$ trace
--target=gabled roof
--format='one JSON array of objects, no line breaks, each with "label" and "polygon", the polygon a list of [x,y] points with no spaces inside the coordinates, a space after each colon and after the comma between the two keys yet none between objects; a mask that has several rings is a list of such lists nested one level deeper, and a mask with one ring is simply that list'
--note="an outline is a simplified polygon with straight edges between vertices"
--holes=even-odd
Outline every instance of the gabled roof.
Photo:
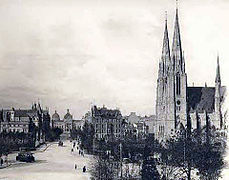
[{"label": "gabled roof", "polygon": [[99,116],[103,118],[114,119],[115,119],[122,116],[120,111],[117,109],[107,109],[106,107],[98,108],[95,106],[92,108],[92,112],[93,116]]},{"label": "gabled roof", "polygon": [[[187,97],[188,107],[192,113],[194,111],[202,112],[206,111],[206,112],[210,113],[214,111],[215,95],[215,87],[187,87]],[[221,87],[221,93],[222,99],[223,99],[226,89],[225,87]]]},{"label": "gabled roof", "polygon": [[213,87],[188,87],[187,90],[187,97],[188,107],[192,113],[192,111],[195,111],[202,112],[206,111],[209,112],[213,112],[214,110],[214,106],[215,88]]},{"label": "gabled roof", "polygon": [[37,116],[37,112],[38,111],[34,110],[30,109],[32,110],[15,110],[14,112],[14,116],[17,117],[24,117]]}]

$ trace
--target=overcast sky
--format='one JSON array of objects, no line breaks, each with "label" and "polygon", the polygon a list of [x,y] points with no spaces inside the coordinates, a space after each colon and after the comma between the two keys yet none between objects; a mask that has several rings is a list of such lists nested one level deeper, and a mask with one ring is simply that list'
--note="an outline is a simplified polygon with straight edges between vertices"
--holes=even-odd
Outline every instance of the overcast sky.
[{"label": "overcast sky", "polygon": [[[134,111],[142,115],[155,113],[155,96],[158,62],[161,55],[162,42],[164,27],[165,11],[168,11],[169,34],[171,44],[173,31],[175,11],[175,1],[171,0],[72,0],[10,0],[0,0],[0,7],[0,103],[2,108],[17,107],[26,108],[39,98],[44,106],[48,106],[52,114],[55,109],[63,116],[68,107],[75,118],[79,118],[88,111],[92,103],[113,108],[119,107],[124,115]],[[228,22],[229,16],[229,0],[184,0],[179,3],[179,13],[183,50],[185,51],[186,69],[188,76],[188,85],[195,81],[195,86],[203,86],[206,81],[209,86],[214,86],[216,67],[216,57],[218,51],[220,56],[222,83],[226,85],[229,72],[229,26]]]}]

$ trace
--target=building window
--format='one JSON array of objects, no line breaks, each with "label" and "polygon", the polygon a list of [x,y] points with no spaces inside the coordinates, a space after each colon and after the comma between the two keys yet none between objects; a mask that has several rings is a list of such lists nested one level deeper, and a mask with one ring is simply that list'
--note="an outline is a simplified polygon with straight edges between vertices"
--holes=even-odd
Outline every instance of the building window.
[{"label": "building window", "polygon": [[176,107],[177,111],[180,111],[182,109],[180,108],[182,107],[178,106]]},{"label": "building window", "polygon": [[180,88],[181,90],[180,81],[180,76],[178,73],[176,76],[176,94],[179,95],[180,95]]}]

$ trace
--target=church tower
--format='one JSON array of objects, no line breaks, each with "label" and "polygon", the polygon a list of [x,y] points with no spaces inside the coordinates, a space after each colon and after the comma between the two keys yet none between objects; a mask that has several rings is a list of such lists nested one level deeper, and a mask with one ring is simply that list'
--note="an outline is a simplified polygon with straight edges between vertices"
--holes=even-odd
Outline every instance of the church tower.
[{"label": "church tower", "polygon": [[169,71],[170,63],[171,65],[170,52],[169,41],[167,23],[167,18],[166,16],[165,25],[164,36],[163,40],[162,53],[161,59],[159,61],[159,66],[157,84],[157,88],[156,107],[156,115],[157,119],[156,126],[156,137],[163,136],[164,136],[165,132],[166,123],[165,122],[166,117],[167,105],[168,85],[167,83]]},{"label": "church tower", "polygon": [[189,132],[195,129],[199,131],[207,124],[208,124],[217,129],[224,129],[225,124],[224,119],[222,116],[222,104],[225,99],[226,87],[221,85],[221,81],[219,59],[219,55],[217,58],[217,63],[215,83],[215,87],[207,87],[206,83],[204,87],[194,87],[194,84],[191,88],[187,86],[187,75],[185,69],[185,62],[184,53],[182,49],[181,37],[178,12],[178,8],[176,7],[172,47],[170,52],[167,22],[167,16],[165,22],[165,27],[163,40],[162,53],[161,57],[159,61],[159,66],[157,84],[156,111],[155,131],[155,136],[159,141],[168,139],[173,134],[187,128]]},{"label": "church tower", "polygon": [[182,123],[183,126],[185,126],[187,121],[187,75],[185,71],[185,64],[184,53],[182,52],[181,39],[179,23],[178,14],[178,8],[176,8],[176,12],[175,21],[174,31],[172,49],[172,57],[171,55],[173,70],[175,82],[174,85],[175,92],[174,97],[175,95],[174,101],[175,99],[175,127],[176,129],[178,125]]},{"label": "church tower", "polygon": [[173,41],[171,55],[170,52],[169,41],[167,25],[167,17],[165,23],[165,28],[163,41],[162,54],[161,58],[159,62],[159,67],[157,85],[156,113],[156,137],[161,138],[165,137],[169,135],[179,127],[181,126],[185,127],[187,120],[187,99],[186,95],[187,87],[187,76],[185,72],[185,62],[182,50],[181,43],[180,31],[178,15],[178,8],[176,8],[175,24],[174,29]]}]

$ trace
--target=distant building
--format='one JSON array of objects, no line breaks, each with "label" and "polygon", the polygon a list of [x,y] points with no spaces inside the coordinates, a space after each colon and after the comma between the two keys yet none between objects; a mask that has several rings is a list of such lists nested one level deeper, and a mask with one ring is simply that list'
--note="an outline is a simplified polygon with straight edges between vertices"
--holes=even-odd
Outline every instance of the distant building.
[{"label": "distant building", "polygon": [[88,111],[82,118],[83,121],[85,122],[92,123],[92,112],[90,111]]},{"label": "distant building", "polygon": [[64,121],[60,119],[60,117],[56,110],[55,111],[55,112],[52,116],[52,127],[55,128],[59,128],[63,130],[64,130],[65,125],[64,127]]},{"label": "distant building", "polygon": [[148,127],[148,133],[149,133],[153,134],[155,129],[156,123],[156,115],[149,115],[151,116],[147,116],[143,117],[144,121]]},{"label": "distant building", "polygon": [[85,122],[85,120],[81,119],[77,120],[73,120],[73,126],[71,127],[78,129],[78,128],[81,129]]},{"label": "distant building", "polygon": [[37,142],[41,142],[45,141],[45,136],[50,127],[50,120],[49,111],[47,110],[43,110],[40,104],[35,104],[37,103],[33,104],[31,109],[13,109],[15,108],[9,109],[2,109],[0,112],[0,132],[21,132],[28,133],[32,131],[31,129],[32,125],[36,130],[37,136]]},{"label": "distant building", "polygon": [[[136,112],[131,112],[130,115],[124,117],[126,124],[124,130],[125,134],[129,134],[128,133],[135,135],[137,137],[145,137],[149,132],[149,128],[152,129],[153,129],[153,122],[156,120],[152,118],[154,116],[146,116],[142,117],[138,115],[136,115]],[[152,124],[151,122],[152,121]]]},{"label": "distant building", "polygon": [[65,133],[69,133],[69,135],[73,127],[73,117],[70,113],[69,109],[67,109],[67,113],[65,114],[63,119],[64,125],[64,130],[63,128],[64,132]]},{"label": "distant building", "polygon": [[107,109],[106,107],[98,108],[97,106],[93,106],[91,109],[92,119],[92,123],[94,127],[95,131],[95,135],[96,139],[108,139],[112,137],[119,138],[121,138],[122,132],[122,115],[119,109]]},{"label": "distant building", "polygon": [[136,112],[131,112],[130,115],[126,116],[127,121],[132,124],[137,123],[141,121],[141,116],[136,115]]},{"label": "distant building", "polygon": [[81,127],[82,126],[84,121],[82,120],[74,120],[72,115],[69,110],[70,109],[67,109],[67,113],[65,114],[63,119],[60,119],[60,117],[56,110],[55,112],[52,116],[52,127],[56,127],[62,129],[63,131],[63,135],[68,136],[66,137],[70,137],[70,134],[73,128],[77,128],[76,129]]}]

